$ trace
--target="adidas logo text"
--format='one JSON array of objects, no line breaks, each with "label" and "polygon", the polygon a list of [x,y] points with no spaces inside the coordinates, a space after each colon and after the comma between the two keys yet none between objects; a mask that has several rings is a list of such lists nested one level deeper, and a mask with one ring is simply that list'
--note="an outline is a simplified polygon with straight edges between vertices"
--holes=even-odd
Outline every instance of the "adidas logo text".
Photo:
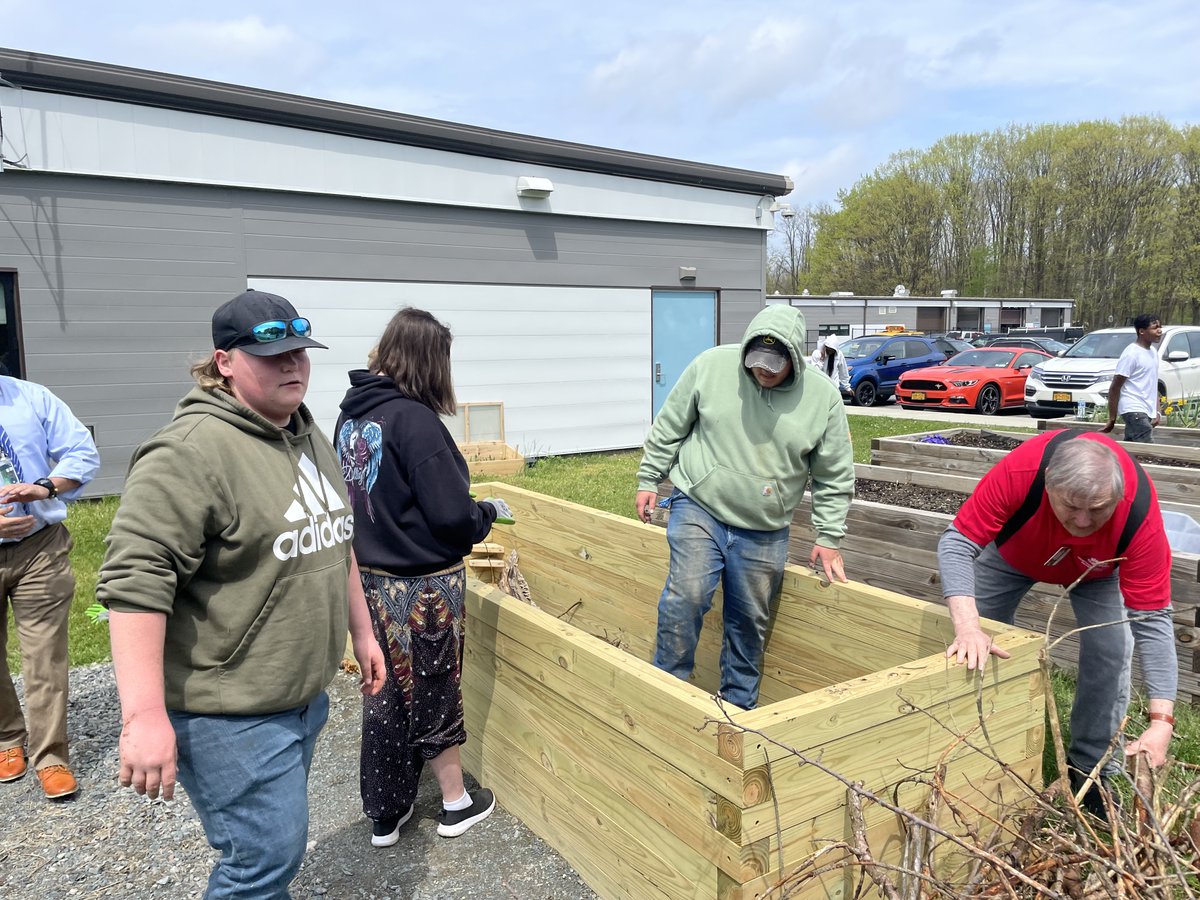
[{"label": "adidas logo text", "polygon": [[326,516],[321,522],[311,518],[305,528],[282,532],[276,539],[273,546],[274,553],[277,558],[284,560],[303,554],[315,553],[351,540],[353,536],[354,518],[352,513],[335,518]]},{"label": "adidas logo text", "polygon": [[304,526],[284,531],[278,535],[273,544],[274,555],[281,561],[322,551],[353,539],[354,517],[350,511],[334,516],[335,512],[346,509],[336,490],[304,453],[299,461],[300,476],[293,490],[295,497],[283,515],[291,523],[307,522]]}]

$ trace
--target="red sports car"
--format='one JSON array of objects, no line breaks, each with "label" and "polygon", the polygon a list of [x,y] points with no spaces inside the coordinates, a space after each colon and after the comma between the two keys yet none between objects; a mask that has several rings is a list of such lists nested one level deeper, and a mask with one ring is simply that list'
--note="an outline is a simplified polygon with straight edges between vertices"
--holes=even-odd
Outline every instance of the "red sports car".
[{"label": "red sports car", "polygon": [[1027,376],[1033,366],[1053,357],[1045,352],[1021,348],[997,346],[964,351],[955,355],[941,365],[912,370],[901,375],[895,391],[897,401],[905,408],[973,409],[981,414],[990,415],[1009,407],[1025,409],[1024,388]]}]

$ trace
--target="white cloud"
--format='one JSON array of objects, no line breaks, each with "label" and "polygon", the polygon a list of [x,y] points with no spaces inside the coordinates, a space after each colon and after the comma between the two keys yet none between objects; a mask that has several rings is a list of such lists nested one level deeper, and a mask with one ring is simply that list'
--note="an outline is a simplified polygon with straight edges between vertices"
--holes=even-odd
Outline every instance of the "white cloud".
[{"label": "white cloud", "polygon": [[298,42],[293,30],[287,25],[267,25],[257,16],[249,16],[237,20],[215,21],[186,20],[165,24],[141,26],[134,31],[143,40],[189,45],[193,52],[209,52],[220,51],[227,54],[235,54],[240,51],[261,50],[270,53],[290,49]]},{"label": "white cloud", "polygon": [[189,19],[159,24],[142,24],[132,29],[129,40],[164,60],[168,71],[176,72],[185,67],[194,71],[197,66],[203,66],[213,72],[204,77],[231,80],[295,93],[302,92],[286,84],[312,72],[326,56],[319,44],[302,37],[287,24],[269,24],[255,14],[239,18],[220,20]]},{"label": "white cloud", "polygon": [[1024,0],[987,4],[972,0],[852,0],[822,5],[774,0],[611,0],[596,9],[546,0],[462,0],[452,5],[360,1],[335,6],[268,0],[210,0],[201,8],[138,0],[110,0],[101,16],[84,0],[50,0],[39,5],[0,0],[5,46],[256,86],[477,125],[789,175],[796,181],[798,203],[827,199],[897,151],[929,146],[948,133],[984,131],[1019,123],[1160,113],[1177,123],[1200,120],[1200,20],[1193,0]]},{"label": "white cloud", "polygon": [[844,141],[819,149],[814,145],[811,152],[795,157],[784,159],[773,166],[772,170],[786,175],[794,181],[794,189],[787,199],[794,206],[803,206],[825,202],[834,202],[838,188],[850,186],[863,172],[869,163],[860,144],[852,141]]},{"label": "white cloud", "polygon": [[645,35],[594,66],[587,80],[592,96],[603,105],[622,107],[646,114],[672,110],[680,117],[694,116],[698,102],[702,111],[727,114],[746,105],[763,105],[815,79],[824,61],[826,41],[822,37],[823,26],[801,19],[773,19],[746,23],[716,31],[674,31]]}]

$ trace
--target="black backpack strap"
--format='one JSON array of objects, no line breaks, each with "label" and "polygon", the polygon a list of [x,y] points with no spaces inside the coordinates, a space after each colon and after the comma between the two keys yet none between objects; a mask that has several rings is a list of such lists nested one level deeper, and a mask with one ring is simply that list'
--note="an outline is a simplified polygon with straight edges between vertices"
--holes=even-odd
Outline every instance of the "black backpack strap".
[{"label": "black backpack strap", "polygon": [[1151,486],[1150,481],[1137,459],[1131,456],[1136,470],[1137,484],[1134,498],[1116,548],[1116,557],[1122,557],[1149,513],[1151,494]]},{"label": "black backpack strap", "polygon": [[1045,490],[1045,471],[1057,448],[1063,441],[1073,438],[1076,433],[1067,429],[1058,431],[1046,444],[1040,464],[1024,500],[1012,517],[1008,520],[995,538],[994,543],[998,547],[1005,543],[1022,527],[1030,520],[1040,506]]}]

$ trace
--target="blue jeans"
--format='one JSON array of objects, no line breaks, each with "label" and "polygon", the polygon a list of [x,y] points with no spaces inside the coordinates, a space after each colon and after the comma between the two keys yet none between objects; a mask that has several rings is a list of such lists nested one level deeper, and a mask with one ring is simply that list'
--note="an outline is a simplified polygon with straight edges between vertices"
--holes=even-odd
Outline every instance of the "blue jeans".
[{"label": "blue jeans", "polygon": [[[1117,622],[1122,623],[1080,632],[1079,666],[1076,695],[1070,718],[1071,742],[1068,755],[1071,766],[1088,773],[1102,757],[1119,730],[1129,702],[1133,641],[1117,577],[1115,573],[1107,577],[1080,583],[1069,595],[1078,627]],[[978,611],[981,616],[1012,624],[1020,601],[1035,582],[1011,567],[990,543],[976,561],[975,572]],[[1110,776],[1120,770],[1122,756],[1119,750],[1103,771]]]},{"label": "blue jeans", "polygon": [[1122,413],[1121,417],[1125,425],[1123,440],[1133,442],[1153,443],[1153,434],[1152,417],[1144,413]]},{"label": "blue jeans", "polygon": [[667,528],[670,558],[668,579],[659,600],[655,666],[686,681],[692,671],[704,615],[709,611],[719,581],[723,586],[723,644],[720,658],[722,699],[748,710],[756,705],[761,674],[760,667],[771,603],[780,590],[788,548],[788,527],[773,531],[755,531],[722,524],[678,490],[670,498],[671,512]]},{"label": "blue jeans", "polygon": [[270,715],[252,716],[222,716],[169,711],[177,742],[179,783],[183,784],[201,820],[210,844],[222,853],[208,881],[205,899],[250,898],[257,900],[280,900],[291,897],[287,889],[303,861],[308,835],[307,783],[316,739],[328,716],[329,699],[324,691],[305,706]]}]

